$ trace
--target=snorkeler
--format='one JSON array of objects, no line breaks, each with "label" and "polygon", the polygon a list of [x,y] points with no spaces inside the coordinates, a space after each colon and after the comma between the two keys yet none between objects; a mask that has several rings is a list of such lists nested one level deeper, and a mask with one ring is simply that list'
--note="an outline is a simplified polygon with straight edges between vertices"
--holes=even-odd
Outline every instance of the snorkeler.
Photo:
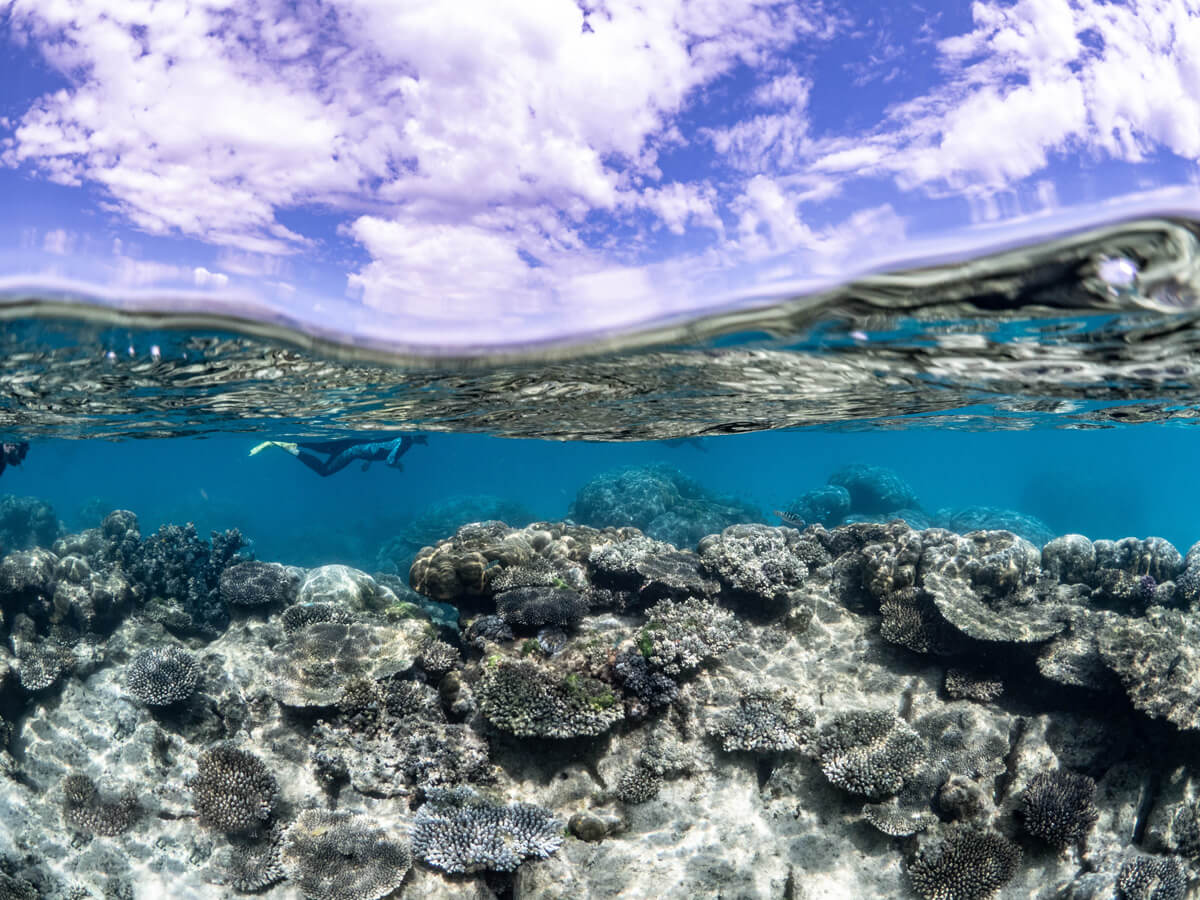
[{"label": "snorkeler", "polygon": [[6,467],[10,465],[16,466],[21,464],[27,453],[29,446],[27,442],[22,441],[18,442],[8,442],[0,443],[0,473],[3,473]]},{"label": "snorkeler", "polygon": [[355,460],[363,461],[362,470],[366,471],[373,461],[385,461],[388,466],[399,470],[403,468],[399,460],[414,444],[427,444],[427,437],[423,435],[397,437],[388,441],[367,442],[351,438],[320,442],[296,443],[276,441],[267,441],[259,444],[250,451],[251,457],[269,446],[277,447],[291,454],[319,475],[323,477],[336,473]]}]

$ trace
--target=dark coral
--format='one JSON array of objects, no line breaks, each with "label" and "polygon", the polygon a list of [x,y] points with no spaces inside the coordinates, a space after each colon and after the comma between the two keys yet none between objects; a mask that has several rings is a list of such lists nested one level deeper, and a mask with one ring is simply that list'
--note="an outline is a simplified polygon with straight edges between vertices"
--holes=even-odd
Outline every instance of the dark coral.
[{"label": "dark coral", "polygon": [[200,822],[203,826],[226,832],[237,833],[255,831],[266,823],[272,812],[278,793],[277,782],[264,763],[255,755],[224,744],[211,747],[199,756],[198,773],[189,783]]},{"label": "dark coral", "polygon": [[237,562],[237,554],[246,544],[239,531],[212,532],[211,542],[200,538],[190,522],[187,526],[165,525],[143,542],[131,566],[131,576],[141,587],[146,598],[158,607],[156,611],[168,628],[210,636],[218,635],[228,625],[229,613],[220,593],[219,582],[224,569]]},{"label": "dark coral", "polygon": [[1136,856],[1124,863],[1117,877],[1117,887],[1122,900],[1183,900],[1187,893],[1188,879],[1186,871],[1177,858],[1169,857]]},{"label": "dark coral", "polygon": [[952,825],[941,841],[918,851],[910,861],[908,871],[914,890],[927,900],[985,900],[1006,884],[1015,874],[1021,858],[1021,849],[998,833],[961,825]]},{"label": "dark coral", "polygon": [[576,591],[566,588],[530,586],[515,588],[496,595],[497,612],[509,625],[530,628],[552,625],[568,628],[576,625],[588,611],[588,604],[584,597]]},{"label": "dark coral", "polygon": [[464,638],[468,644],[482,650],[486,648],[487,643],[505,643],[514,640],[514,634],[510,626],[498,615],[483,615],[475,618],[468,626],[464,634]]},{"label": "dark coral", "polygon": [[136,820],[141,811],[138,802],[133,793],[125,793],[115,800],[103,800],[93,779],[78,773],[67,776],[63,781],[63,820],[70,828],[81,833],[105,836],[115,836],[127,830]]},{"label": "dark coral", "polygon": [[850,513],[870,515],[891,513],[904,509],[914,509],[919,507],[919,502],[913,490],[892,470],[872,465],[852,464],[840,468],[829,477],[828,484],[844,488],[850,496]]},{"label": "dark coral", "polygon": [[221,597],[230,605],[247,607],[288,604],[295,599],[298,588],[298,581],[283,565],[251,560],[230,566],[221,572],[218,580]]},{"label": "dark coral", "polygon": [[363,816],[349,813],[311,809],[302,811],[286,833],[281,850],[281,858],[287,874],[308,900],[376,900],[389,894],[401,885],[412,864],[412,855],[408,846]]},{"label": "dark coral", "polygon": [[1097,820],[1099,813],[1094,804],[1096,784],[1089,776],[1063,771],[1039,773],[1032,779],[1021,795],[1021,806],[1025,830],[1059,850],[1078,842],[1084,838]]},{"label": "dark coral", "polygon": [[50,548],[60,534],[61,526],[53,508],[46,502],[35,498],[4,495],[0,497],[0,553],[7,553],[13,550],[24,550],[39,547]]},{"label": "dark coral", "polygon": [[490,802],[469,788],[435,789],[427,792],[427,802],[419,809],[413,825],[412,840],[414,854],[429,865],[449,873],[485,871],[514,872],[525,859],[546,859],[561,846],[563,840],[562,827],[546,810],[530,804],[518,803],[501,806]]},{"label": "dark coral", "polygon": [[623,709],[609,685],[584,675],[563,671],[529,660],[500,659],[488,662],[476,690],[476,695],[482,715],[496,728],[520,737],[541,737],[562,738],[597,735],[607,730],[623,717]]},{"label": "dark coral", "polygon": [[654,671],[646,658],[640,651],[632,649],[623,651],[617,655],[613,667],[615,673],[622,682],[625,691],[652,708],[670,705],[678,696],[679,686],[676,681],[662,672]]},{"label": "dark coral", "polygon": [[125,675],[126,686],[132,696],[149,706],[167,706],[187,700],[195,691],[200,677],[200,668],[194,656],[176,645],[143,650],[133,657],[127,667]]}]

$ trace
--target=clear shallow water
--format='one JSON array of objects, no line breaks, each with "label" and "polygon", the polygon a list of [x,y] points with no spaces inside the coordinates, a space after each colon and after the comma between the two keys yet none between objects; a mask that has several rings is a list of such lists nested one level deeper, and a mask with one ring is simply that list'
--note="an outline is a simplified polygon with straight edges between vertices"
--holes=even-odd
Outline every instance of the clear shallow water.
[{"label": "clear shallow water", "polygon": [[[236,897],[229,860],[289,847],[290,863],[255,862],[271,897],[327,896],[304,885],[303,841],[327,833],[301,811],[328,807],[382,832],[418,858],[396,897],[794,897],[801,879],[820,896],[984,896],[961,887],[937,895],[936,846],[952,846],[967,823],[1024,853],[1002,897],[1112,897],[1125,867],[1149,852],[1186,885],[1199,846],[1188,835],[1200,689],[1191,634],[1200,628],[1183,553],[1200,538],[1195,412],[1200,396],[1191,225],[1160,220],[1126,225],[949,269],[915,270],[603,345],[524,348],[500,358],[402,356],[232,320],[154,318],[81,306],[9,304],[1,336],[0,439],[30,441],[28,458],[0,474],[0,602],[6,629],[0,712],[10,731],[0,787],[0,871],[43,896]],[[905,787],[869,791],[923,821],[919,837],[878,827],[822,742],[861,711],[885,712],[900,741],[925,741]],[[446,785],[470,785],[493,803],[533,803],[550,820],[518,869],[459,836],[430,848],[427,817]],[[1090,841],[1055,854],[1027,820],[1033,779],[1061,771],[1101,785]],[[218,745],[256,756],[278,782],[267,812],[228,835],[202,799]],[[386,437],[423,433],[396,470],[378,462],[321,478],[267,441]],[[572,711],[533,727],[488,704],[498,674],[537,665]],[[799,508],[815,523],[814,495],[855,465],[880,467],[896,501],[872,506],[860,493],[802,534],[776,527]],[[175,704],[147,703],[130,672],[167,646],[194,656],[200,686]],[[531,579],[555,614],[507,611],[514,634],[478,637],[471,623],[505,608],[503,579]],[[281,596],[242,604],[225,576],[247,558],[280,563]],[[682,633],[715,616],[709,647],[693,665],[661,660],[661,634]],[[1081,575],[1041,545],[1070,532],[1092,539],[1093,568]],[[914,592],[879,559],[919,545],[930,579]],[[760,689],[793,720],[725,727]],[[352,619],[288,630],[285,610],[330,601]],[[340,655],[365,682],[317,688],[303,680]],[[109,834],[95,823],[127,788],[139,797],[139,814]],[[940,798],[947,773],[961,775],[984,797],[975,813]],[[454,648],[450,674],[414,658],[433,634]],[[486,556],[486,574],[437,575],[428,559],[470,559]],[[479,857],[466,877],[442,875],[456,839]],[[639,782],[668,744],[692,762],[654,772],[655,794]],[[459,747],[479,748],[491,769],[454,769],[445,755]],[[100,784],[102,804],[68,797],[71,774]],[[321,865],[365,880],[370,853]],[[946,571],[984,599],[962,616]],[[236,559],[208,555],[230,528],[246,542]],[[328,645],[301,647],[308,629],[347,630]],[[611,546],[636,557],[629,572],[591,549]],[[1170,543],[1138,543],[1122,558],[1108,541],[1155,536]],[[639,693],[630,658],[662,677]],[[322,588],[330,563],[360,570]],[[631,525],[675,547],[643,548]],[[111,577],[128,582],[123,599],[107,600]],[[670,602],[705,604],[670,621]],[[964,678],[979,689],[971,700],[949,689]],[[702,861],[740,848],[722,868]]]}]

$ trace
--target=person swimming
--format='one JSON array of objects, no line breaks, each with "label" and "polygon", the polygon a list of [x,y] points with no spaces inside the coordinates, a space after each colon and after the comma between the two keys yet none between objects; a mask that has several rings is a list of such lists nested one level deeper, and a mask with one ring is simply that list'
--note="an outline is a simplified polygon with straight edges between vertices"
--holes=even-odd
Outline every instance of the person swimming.
[{"label": "person swimming", "polygon": [[259,444],[249,451],[252,457],[268,447],[276,447],[289,453],[322,477],[334,474],[356,460],[362,460],[362,470],[366,471],[372,462],[383,461],[390,467],[399,470],[403,468],[399,460],[415,444],[427,445],[427,437],[423,435],[410,436],[406,435],[386,441],[363,441],[353,438],[319,442],[298,442],[267,441]]},{"label": "person swimming", "polygon": [[29,446],[27,442],[22,441],[18,442],[8,442],[0,443],[0,475],[9,465],[17,466],[22,463],[28,451]]}]

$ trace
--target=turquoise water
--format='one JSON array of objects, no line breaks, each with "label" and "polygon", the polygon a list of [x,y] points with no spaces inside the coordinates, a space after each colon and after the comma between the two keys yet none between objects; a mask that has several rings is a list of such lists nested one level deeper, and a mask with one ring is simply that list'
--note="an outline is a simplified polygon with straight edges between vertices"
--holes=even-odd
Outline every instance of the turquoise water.
[{"label": "turquoise water", "polygon": [[1200,538],[1200,492],[1195,431],[1188,425],[1142,423],[1096,430],[942,431],[932,429],[838,432],[817,429],[706,438],[699,444],[561,442],[494,438],[478,435],[433,434],[428,445],[410,450],[399,473],[377,462],[365,473],[355,464],[328,479],[319,477],[280,451],[247,456],[260,437],[292,438],[269,431],[254,435],[126,441],[35,440],[24,463],[0,475],[0,491],[45,499],[72,531],[97,525],[96,511],[126,508],[137,512],[145,534],[166,523],[194,522],[201,534],[237,526],[254,544],[258,557],[303,565],[339,562],[370,569],[379,547],[432,504],[461,495],[488,495],[523,504],[535,518],[555,520],[565,517],[580,488],[595,475],[625,466],[666,463],[718,494],[734,495],[761,509],[763,523],[781,524],[773,514],[848,462],[890,467],[910,484],[925,509],[983,505],[1017,510],[1040,518],[1055,533],[1082,533],[1094,539],[1158,535],[1185,549]]}]

